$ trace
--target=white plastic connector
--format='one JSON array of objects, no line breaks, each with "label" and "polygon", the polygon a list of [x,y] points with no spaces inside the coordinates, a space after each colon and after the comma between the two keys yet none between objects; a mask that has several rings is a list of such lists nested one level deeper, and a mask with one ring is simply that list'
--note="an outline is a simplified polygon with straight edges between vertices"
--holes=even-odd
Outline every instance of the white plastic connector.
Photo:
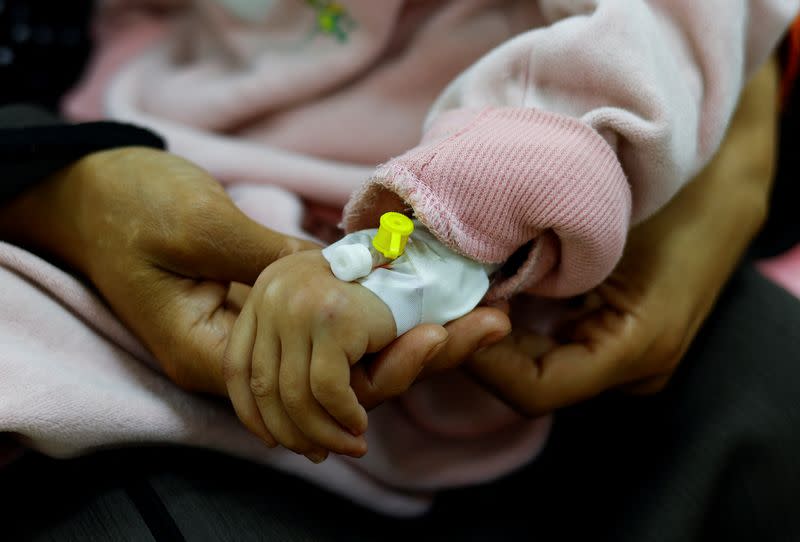
[{"label": "white plastic connector", "polygon": [[331,270],[336,277],[341,280],[346,282],[350,282],[366,276],[372,271],[373,265],[373,256],[370,251],[366,246],[359,244],[347,244],[334,247],[329,247],[326,256],[330,264]]}]

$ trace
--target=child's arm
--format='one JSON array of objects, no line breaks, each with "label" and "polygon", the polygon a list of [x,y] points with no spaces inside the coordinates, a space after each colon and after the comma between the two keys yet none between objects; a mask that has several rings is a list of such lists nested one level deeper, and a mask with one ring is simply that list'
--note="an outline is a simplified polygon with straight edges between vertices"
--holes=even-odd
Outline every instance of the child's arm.
[{"label": "child's arm", "polygon": [[350,367],[366,354],[380,350],[396,337],[393,315],[380,299],[361,285],[343,282],[332,275],[329,264],[317,249],[285,257],[271,265],[260,275],[247,299],[233,330],[226,353],[226,379],[229,394],[238,415],[248,428],[267,442],[272,440],[315,461],[323,460],[328,451],[359,457],[367,451],[363,434],[367,426],[367,415],[350,386]]},{"label": "child's arm", "polygon": [[503,262],[520,249],[524,250],[516,275],[495,285],[490,295],[505,297],[523,288],[547,296],[567,296],[588,290],[606,277],[620,258],[630,223],[641,221],[665,204],[710,158],[718,148],[746,78],[767,56],[798,9],[799,0],[540,0],[539,7],[548,25],[518,36],[492,51],[453,82],[433,107],[422,144],[382,167],[348,204],[345,220],[348,231],[370,226],[381,213],[410,204],[419,219],[448,246],[481,262]]}]

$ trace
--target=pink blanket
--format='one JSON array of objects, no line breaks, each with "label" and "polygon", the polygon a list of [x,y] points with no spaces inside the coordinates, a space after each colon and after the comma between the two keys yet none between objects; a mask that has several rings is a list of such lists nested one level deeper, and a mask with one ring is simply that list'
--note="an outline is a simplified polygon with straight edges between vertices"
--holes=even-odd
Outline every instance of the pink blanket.
[{"label": "pink blanket", "polygon": [[[321,465],[314,465],[305,458],[281,449],[268,449],[242,427],[226,401],[188,394],[177,388],[156,369],[156,364],[141,344],[123,327],[91,290],[73,277],[30,253],[0,242],[0,389],[0,430],[15,435],[20,443],[55,457],[68,457],[107,447],[154,443],[174,443],[218,450],[265,463],[314,482],[382,512],[395,515],[411,515],[424,512],[430,504],[433,491],[442,487],[474,483],[495,477],[526,463],[538,453],[546,436],[550,420],[525,421],[514,416],[486,394],[476,417],[498,424],[495,431],[480,436],[468,433],[447,435],[423,427],[399,403],[387,404],[372,412],[368,437],[370,451],[365,458],[355,461],[333,456]],[[445,396],[436,407],[445,417],[449,410]],[[472,386],[466,379],[454,384]]]},{"label": "pink blanket", "polygon": [[[720,143],[746,78],[765,59],[796,12],[799,0],[417,0],[344,0],[336,2],[197,0],[117,0],[101,26],[101,47],[86,80],[67,105],[75,119],[109,116],[149,126],[166,136],[172,150],[204,166],[226,183],[240,207],[269,226],[297,234],[301,209],[296,194],[339,206],[369,178],[350,204],[346,222],[352,229],[372,225],[379,206],[411,206],[436,235],[457,250],[483,261],[501,262],[524,246],[531,249],[516,275],[498,285],[496,295],[508,296],[524,289],[543,295],[565,296],[593,287],[610,272],[621,253],[629,224],[653,214],[712,157]],[[386,513],[408,516],[425,510],[435,489],[479,482],[510,472],[533,458],[543,445],[551,419],[522,420],[471,382],[454,374],[417,386],[402,399],[371,413],[368,456],[356,462],[333,457],[319,467],[283,450],[267,450],[241,428],[225,402],[183,394],[160,374],[144,349],[80,282],[47,263],[14,247],[0,244],[0,372],[0,430],[17,434],[27,445],[60,457],[103,447],[148,442],[181,443],[227,451],[293,472]]]}]

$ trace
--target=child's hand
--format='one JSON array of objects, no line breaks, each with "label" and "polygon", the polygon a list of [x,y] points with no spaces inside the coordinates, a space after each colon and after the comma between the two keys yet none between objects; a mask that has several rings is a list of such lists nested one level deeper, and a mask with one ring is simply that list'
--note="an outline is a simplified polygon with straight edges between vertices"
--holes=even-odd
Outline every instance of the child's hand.
[{"label": "child's hand", "polygon": [[249,429],[270,444],[280,444],[317,462],[326,458],[328,450],[357,457],[366,453],[366,441],[362,435],[367,428],[367,415],[350,386],[350,366],[360,360],[364,354],[380,350],[395,338],[395,323],[389,308],[371,292],[359,284],[345,283],[335,278],[320,251],[314,250],[288,256],[267,267],[257,280],[233,329],[226,352],[224,369],[228,392],[238,416]]}]

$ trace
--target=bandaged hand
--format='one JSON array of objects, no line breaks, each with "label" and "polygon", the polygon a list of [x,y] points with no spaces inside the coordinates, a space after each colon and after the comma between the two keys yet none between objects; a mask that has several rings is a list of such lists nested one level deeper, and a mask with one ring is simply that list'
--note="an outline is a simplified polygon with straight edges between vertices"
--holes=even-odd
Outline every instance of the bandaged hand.
[{"label": "bandaged hand", "polygon": [[381,220],[395,216],[408,225],[410,233],[401,253],[395,257],[388,257],[372,244],[379,230],[369,229],[352,233],[322,251],[336,277],[344,281],[355,281],[371,291],[389,307],[394,318],[398,336],[421,324],[446,324],[467,314],[477,306],[489,288],[489,276],[496,266],[479,263],[454,252],[443,244],[419,223],[412,227],[412,220],[396,213],[387,213]]}]

